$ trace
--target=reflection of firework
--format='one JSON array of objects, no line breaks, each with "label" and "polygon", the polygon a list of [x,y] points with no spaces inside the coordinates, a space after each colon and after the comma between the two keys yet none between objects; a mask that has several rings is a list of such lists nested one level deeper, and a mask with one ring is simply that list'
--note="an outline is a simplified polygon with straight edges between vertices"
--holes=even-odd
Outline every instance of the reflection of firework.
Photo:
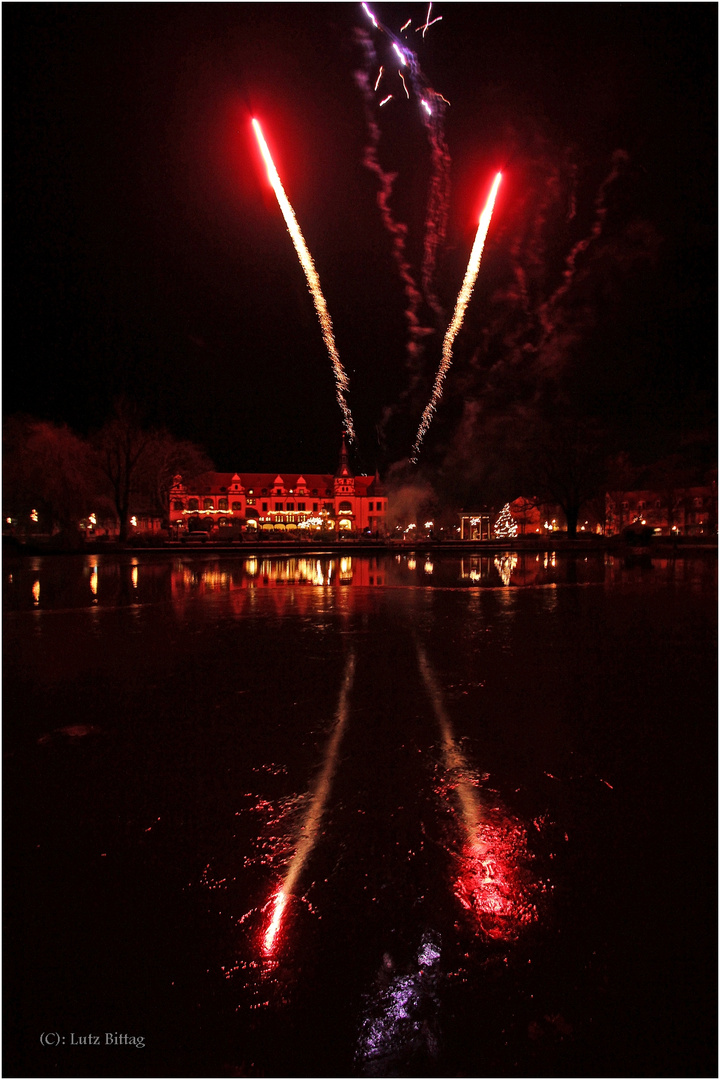
[{"label": "reflection of firework", "polygon": [[351,414],[345,398],[348,380],[336,348],[331,320],[312,257],[308,249],[291,205],[286,195],[258,121],[253,118],[252,123],[259,146],[266,165],[269,180],[273,188],[306,278],[314,303],[324,342],[332,363],[336,384],[336,396],[344,416],[348,438],[354,440],[355,436]]},{"label": "reflection of firework", "polygon": [[524,869],[530,860],[525,831],[519,823],[501,817],[498,808],[488,809],[479,797],[475,782],[465,757],[454,739],[450,720],[438,681],[420,642],[416,639],[418,664],[442,734],[443,762],[449,789],[456,796],[464,833],[464,839],[453,891],[467,911],[472,914],[478,930],[489,939],[507,941],[515,939],[521,930],[538,918],[533,899],[538,887],[536,883]]},{"label": "reflection of firework", "polygon": [[415,1062],[421,1067],[438,1056],[439,1046],[438,1014],[440,1005],[438,991],[440,975],[440,938],[435,933],[424,932],[416,961],[408,970],[396,971],[392,958],[386,953],[373,992],[368,994],[357,1045],[356,1060],[365,1075],[395,1075],[399,1064],[405,1067]]},{"label": "reflection of firework", "polygon": [[263,936],[262,951],[266,957],[270,957],[276,952],[288,899],[292,895],[304,866],[316,843],[320,825],[334,775],[340,745],[349,712],[349,697],[354,677],[355,665],[355,655],[352,651],[348,656],[336,714],[336,722],[326,750],[323,766],[316,782],[300,832],[300,837],[282,883],[271,900],[271,917]]},{"label": "reflection of firework", "polygon": [[529,860],[526,834],[522,826],[507,819],[495,820],[498,812],[494,810],[478,829],[476,837],[465,844],[459,856],[458,876],[455,885],[455,894],[462,904],[471,914],[481,933],[492,940],[508,941],[516,939],[521,930],[537,920],[537,911],[533,901],[534,885],[523,873],[523,867]]}]

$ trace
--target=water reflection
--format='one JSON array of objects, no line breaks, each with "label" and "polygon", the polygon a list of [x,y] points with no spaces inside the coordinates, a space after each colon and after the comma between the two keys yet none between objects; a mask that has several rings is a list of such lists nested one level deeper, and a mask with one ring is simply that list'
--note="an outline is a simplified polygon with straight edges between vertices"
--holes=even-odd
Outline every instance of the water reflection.
[{"label": "water reflection", "polygon": [[460,811],[463,839],[455,858],[456,868],[453,892],[473,920],[479,932],[488,939],[506,941],[515,940],[520,931],[538,918],[534,898],[539,888],[528,872],[530,857],[527,846],[527,834],[521,824],[503,813],[499,806],[483,804],[477,789],[478,781],[454,738],[452,726],[439,682],[420,641],[415,638],[418,666],[442,736],[442,750],[445,780],[440,793],[449,798],[455,798]]},{"label": "water reflection", "polygon": [[347,656],[332,735],[327,746],[322,768],[311,796],[309,806],[301,826],[294,853],[282,882],[270,901],[271,916],[262,941],[262,952],[267,957],[271,957],[277,952],[282,940],[281,933],[288,902],[292,896],[304,866],[315,845],[336,767],[339,748],[346,725],[349,711],[349,699],[355,672],[355,653],[353,649]]},{"label": "water reflection", "polygon": [[186,554],[180,556],[161,553],[145,556],[36,557],[31,560],[18,559],[3,580],[5,608],[14,610],[95,607],[104,608],[171,601],[178,607],[204,598],[229,599],[236,614],[242,614],[256,590],[275,589],[279,612],[286,603],[283,594],[293,591],[297,600],[301,588],[468,588],[499,589],[638,583],[646,584],[654,577],[688,586],[716,587],[716,560],[712,557],[653,557],[649,563],[627,562],[624,556],[596,551],[584,556],[575,554],[512,552],[452,556],[444,552],[418,553],[411,551],[403,554],[303,555],[283,556]]},{"label": "water reflection", "polygon": [[440,1047],[439,1011],[441,941],[439,935],[427,931],[423,934],[415,963],[410,969],[398,972],[390,955],[385,953],[372,993],[368,997],[360,1028],[355,1059],[363,1074],[372,1076],[397,1075],[397,1065],[408,1066],[438,1059]]}]

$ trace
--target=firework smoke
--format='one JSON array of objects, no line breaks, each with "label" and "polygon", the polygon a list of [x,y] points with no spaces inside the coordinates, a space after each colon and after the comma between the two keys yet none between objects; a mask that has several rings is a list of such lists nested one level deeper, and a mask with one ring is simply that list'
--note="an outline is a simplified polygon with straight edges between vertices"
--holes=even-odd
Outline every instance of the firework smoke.
[{"label": "firework smoke", "polygon": [[[433,287],[438,253],[446,237],[450,186],[450,157],[444,135],[444,115],[448,102],[427,83],[415,54],[385,26],[379,23],[367,6],[362,4],[374,27],[388,39],[398,65],[398,73],[407,99],[414,97],[420,105],[419,113],[430,149],[430,181],[424,226],[423,249],[418,284],[406,254],[407,225],[395,220],[390,209],[390,200],[397,173],[387,172],[380,165],[378,151],[381,134],[374,110],[387,104],[393,95],[385,95],[376,107],[376,94],[380,80],[380,73],[373,86],[370,73],[378,70],[378,63],[372,39],[364,30],[358,29],[355,34],[364,54],[364,65],[356,74],[356,81],[363,95],[369,139],[365,149],[364,164],[379,180],[378,203],[383,223],[392,239],[393,253],[408,303],[405,315],[409,330],[408,357],[413,362],[420,355],[422,339],[435,330],[420,325],[419,312],[423,299],[434,314],[439,326],[444,320],[444,312]],[[431,19],[431,3],[425,23],[416,29],[423,33],[441,18]]]},{"label": "firework smoke", "polygon": [[[561,285],[540,309],[539,314],[545,337],[552,331],[552,316],[560,301],[569,290],[575,278],[577,258],[587,250],[589,246],[601,236],[604,223],[607,214],[606,193],[611,184],[620,176],[622,168],[628,161],[628,154],[622,150],[618,150],[613,154],[611,171],[603,181],[595,199],[595,219],[590,234],[576,243],[567,256]],[[575,177],[573,174],[573,190],[571,196],[570,216],[575,217],[575,204],[574,187]]]},{"label": "firework smoke", "polygon": [[349,440],[354,441],[355,435],[352,418],[345,396],[348,385],[348,378],[339,357],[334,339],[332,323],[314,264],[292,207],[286,195],[258,121],[253,118],[252,123],[259,146],[266,165],[269,180],[274,191],[308,284],[314,303],[324,342],[331,361],[336,383],[336,397],[344,416],[346,429]]},{"label": "firework smoke", "polygon": [[429,426],[433,414],[442,394],[443,382],[452,362],[452,346],[464,319],[466,309],[471,296],[478,274],[486,237],[493,211],[495,200],[502,175],[498,173],[493,184],[489,197],[481,215],[464,280],[456,302],[454,314],[444,338],[441,363],[437,373],[431,397],[422,416],[411,455],[411,461],[416,462],[420,446]]},{"label": "firework smoke", "polygon": [[[390,204],[397,173],[384,170],[380,164],[378,150],[381,132],[374,113],[375,95],[370,82],[369,69],[373,64],[375,55],[370,38],[363,30],[356,30],[356,36],[365,50],[367,59],[366,67],[356,72],[356,81],[363,95],[369,140],[365,147],[363,165],[378,178],[377,202],[382,222],[392,240],[392,255],[397,267],[407,302],[404,314],[408,328],[409,341],[407,347],[408,358],[414,362],[421,353],[420,341],[433,331],[421,325],[418,313],[422,302],[422,295],[415,280],[406,250],[408,228],[406,224],[395,219]],[[392,99],[390,94],[378,103],[379,108]]]}]

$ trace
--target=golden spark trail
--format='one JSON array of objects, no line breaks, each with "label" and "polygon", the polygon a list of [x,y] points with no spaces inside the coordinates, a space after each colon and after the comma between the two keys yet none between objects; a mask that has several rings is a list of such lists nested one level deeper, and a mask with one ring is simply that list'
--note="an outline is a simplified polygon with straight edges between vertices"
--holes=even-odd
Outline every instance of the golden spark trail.
[{"label": "golden spark trail", "polygon": [[272,898],[272,915],[263,939],[263,953],[270,957],[274,951],[282,923],[283,914],[289,897],[292,893],[305,863],[316,843],[320,825],[331,786],[337,762],[337,756],[349,713],[349,698],[354,678],[355,666],[355,653],[351,652],[347,657],[336,717],[336,723],[326,751],[323,766],[316,783],[307,813],[302,825],[300,839],[281,886]]},{"label": "golden spark trail", "polygon": [[336,397],[345,418],[346,429],[349,440],[355,441],[355,434],[351,414],[345,398],[345,393],[348,387],[348,377],[340,360],[334,339],[332,321],[329,314],[312,257],[308,249],[291,205],[286,195],[258,121],[253,118],[252,123],[259,146],[266,165],[269,180],[274,191],[301,265],[306,277],[313,300],[325,345],[331,360],[336,383]]},{"label": "golden spark trail", "polygon": [[480,217],[478,228],[462,286],[458,295],[453,316],[445,335],[442,351],[442,360],[438,370],[430,400],[423,413],[411,454],[411,461],[416,462],[420,447],[441,396],[445,377],[452,363],[452,352],[454,341],[460,329],[478,274],[486,237],[489,227],[502,174],[497,173],[488,199]]}]

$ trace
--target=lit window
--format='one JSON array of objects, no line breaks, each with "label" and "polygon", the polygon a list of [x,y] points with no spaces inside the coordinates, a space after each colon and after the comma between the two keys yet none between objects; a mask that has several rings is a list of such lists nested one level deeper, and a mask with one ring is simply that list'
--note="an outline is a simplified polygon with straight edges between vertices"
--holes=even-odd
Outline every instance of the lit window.
[{"label": "lit window", "polygon": [[214,509],[214,503],[212,499],[207,498],[203,500],[203,509],[206,511],[210,511]]},{"label": "lit window", "polygon": [[228,511],[228,498],[220,498],[218,501],[218,509],[221,511]]},{"label": "lit window", "polygon": [[255,498],[253,497],[248,497],[246,501],[247,505],[250,506],[254,506],[255,504]]}]

